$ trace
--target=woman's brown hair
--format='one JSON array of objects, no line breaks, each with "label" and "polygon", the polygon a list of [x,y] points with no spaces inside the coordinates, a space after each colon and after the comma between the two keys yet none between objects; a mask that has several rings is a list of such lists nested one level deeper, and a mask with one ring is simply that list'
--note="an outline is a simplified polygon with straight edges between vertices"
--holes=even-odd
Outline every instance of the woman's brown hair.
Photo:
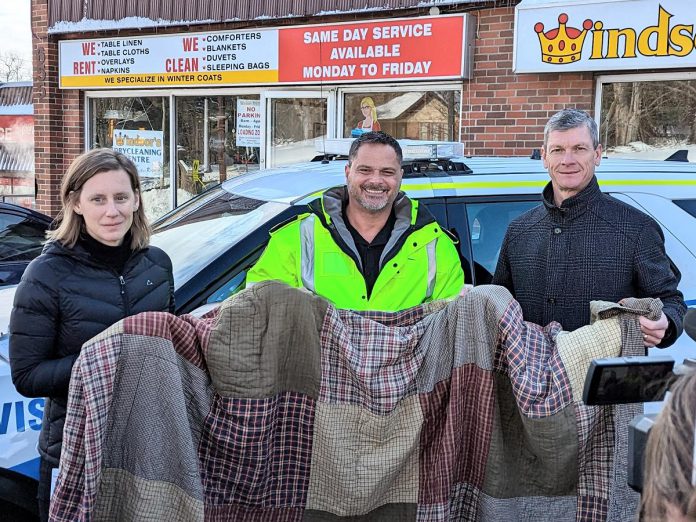
[{"label": "woman's brown hair", "polygon": [[151,229],[145,214],[142,202],[140,182],[136,166],[127,156],[108,148],[98,148],[86,152],[77,157],[70,165],[61,183],[61,198],[62,208],[56,219],[59,224],[57,228],[46,233],[49,239],[60,241],[64,245],[70,248],[75,245],[84,226],[84,219],[74,211],[74,205],[79,199],[81,190],[84,184],[95,175],[103,172],[115,170],[123,170],[128,175],[133,192],[140,198],[140,203],[133,217],[133,222],[131,228],[131,249],[136,250],[146,247],[149,243]]},{"label": "woman's brown hair", "polygon": [[694,485],[694,433],[696,426],[696,370],[691,370],[689,373],[679,378],[673,386],[669,397],[650,431],[645,455],[644,486],[641,501],[641,520],[651,521],[683,520],[696,522],[696,485]]}]

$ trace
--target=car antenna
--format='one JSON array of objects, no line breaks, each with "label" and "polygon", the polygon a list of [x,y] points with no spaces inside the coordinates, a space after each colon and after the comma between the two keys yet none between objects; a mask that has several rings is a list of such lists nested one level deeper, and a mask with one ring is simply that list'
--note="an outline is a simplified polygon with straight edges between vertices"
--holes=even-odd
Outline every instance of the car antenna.
[{"label": "car antenna", "polygon": [[688,162],[688,150],[684,149],[680,149],[675,152],[663,161],[671,161]]}]

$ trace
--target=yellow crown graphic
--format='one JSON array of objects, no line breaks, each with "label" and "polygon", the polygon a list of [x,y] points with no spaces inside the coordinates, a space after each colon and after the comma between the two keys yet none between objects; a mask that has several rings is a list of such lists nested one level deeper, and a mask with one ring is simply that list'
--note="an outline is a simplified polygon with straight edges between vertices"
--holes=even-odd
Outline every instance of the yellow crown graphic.
[{"label": "yellow crown graphic", "polygon": [[124,138],[121,134],[118,134],[115,141],[118,146],[123,146],[125,141]]},{"label": "yellow crown graphic", "polygon": [[559,27],[550,30],[544,34],[544,25],[540,22],[536,23],[533,29],[537,32],[541,48],[543,62],[554,64],[562,64],[575,62],[580,59],[583,43],[588,30],[592,28],[592,21],[588,19],[584,21],[582,30],[572,27],[565,27],[568,20],[567,14],[563,13],[558,16]]}]

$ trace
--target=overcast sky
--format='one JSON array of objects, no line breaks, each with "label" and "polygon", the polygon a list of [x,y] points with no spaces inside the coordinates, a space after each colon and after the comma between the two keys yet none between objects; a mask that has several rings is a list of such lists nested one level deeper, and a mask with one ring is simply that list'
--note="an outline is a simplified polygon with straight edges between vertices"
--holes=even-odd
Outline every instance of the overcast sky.
[{"label": "overcast sky", "polygon": [[30,0],[0,0],[0,53],[6,53],[10,51],[15,51],[31,63],[31,54],[32,48],[30,18]]}]

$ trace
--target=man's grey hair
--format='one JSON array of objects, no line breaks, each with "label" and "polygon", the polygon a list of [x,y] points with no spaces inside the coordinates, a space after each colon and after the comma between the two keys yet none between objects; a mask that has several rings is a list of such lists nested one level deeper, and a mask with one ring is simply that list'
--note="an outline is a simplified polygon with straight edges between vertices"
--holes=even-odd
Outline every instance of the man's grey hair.
[{"label": "man's grey hair", "polygon": [[570,108],[561,110],[552,116],[548,121],[544,130],[544,147],[546,148],[550,132],[555,131],[564,131],[576,128],[584,125],[589,131],[592,139],[594,150],[599,146],[599,134],[597,124],[585,111]]},{"label": "man's grey hair", "polygon": [[352,142],[349,152],[349,157],[348,162],[351,166],[357,155],[359,149],[362,145],[369,144],[389,145],[394,151],[400,164],[403,159],[403,155],[401,147],[396,139],[386,133],[379,131],[372,131],[362,134]]}]

